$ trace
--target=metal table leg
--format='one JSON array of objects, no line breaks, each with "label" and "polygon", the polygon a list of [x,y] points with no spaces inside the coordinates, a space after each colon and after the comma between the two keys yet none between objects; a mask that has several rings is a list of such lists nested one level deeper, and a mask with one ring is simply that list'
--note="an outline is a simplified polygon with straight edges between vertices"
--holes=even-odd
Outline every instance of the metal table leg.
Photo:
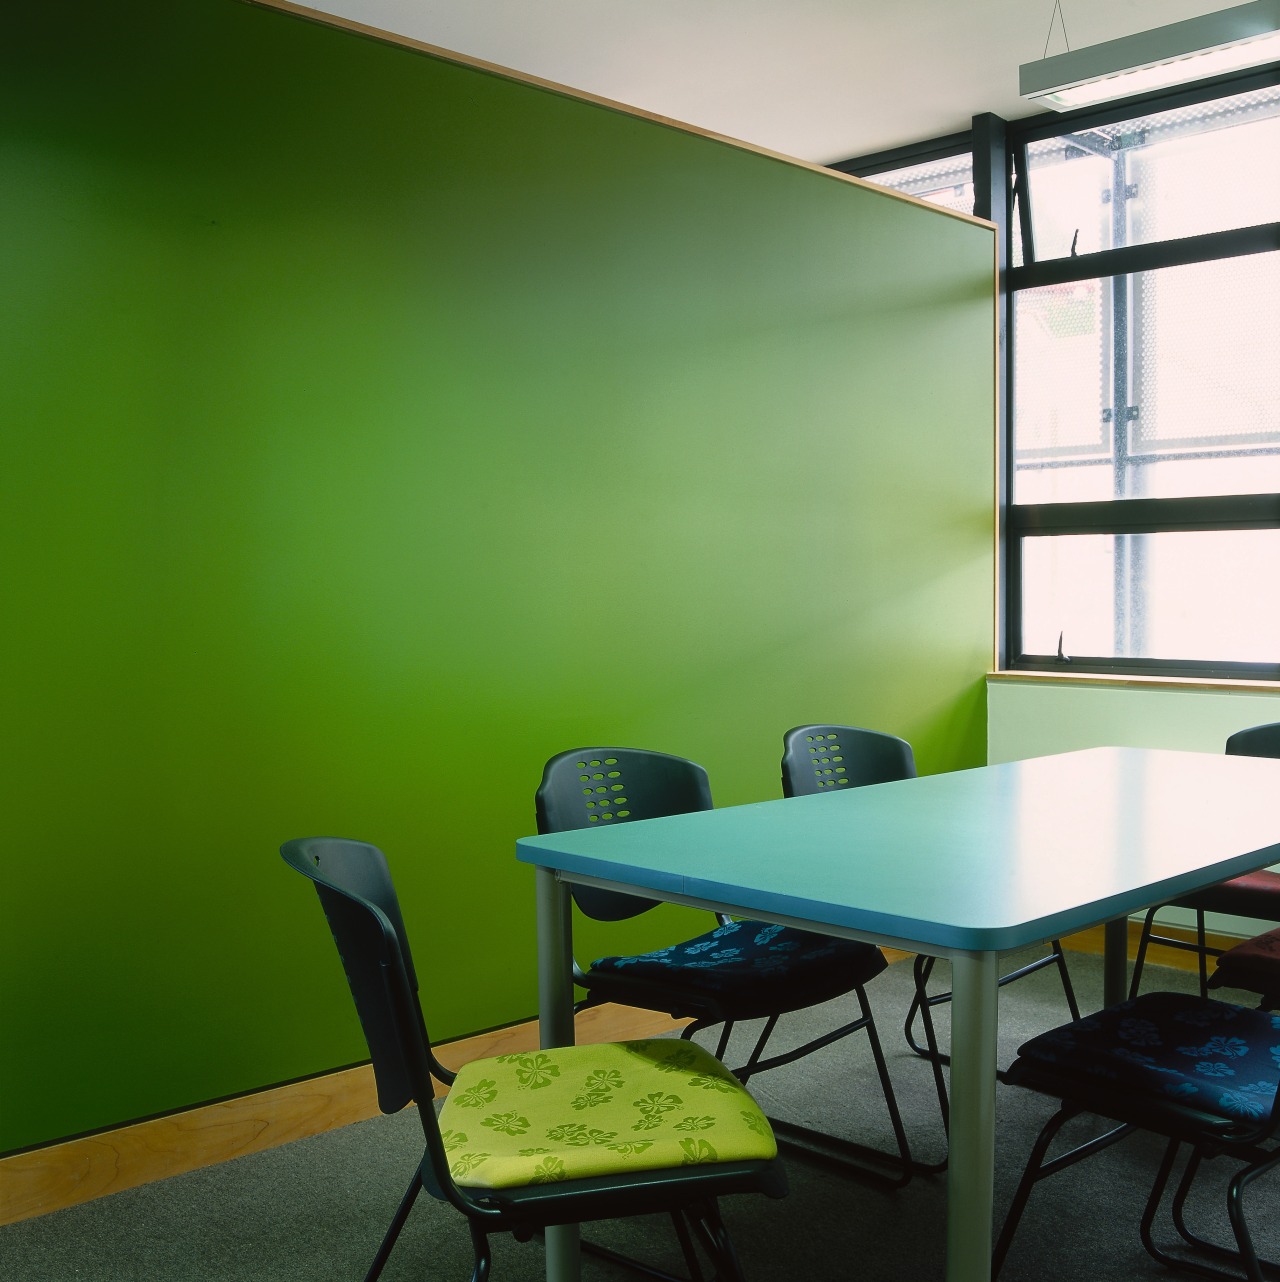
[{"label": "metal table leg", "polygon": [[952,1016],[950,1158],[947,1175],[947,1231],[946,1282],[990,1282],[993,1210],[998,955],[994,953],[962,953],[952,956]]},{"label": "metal table leg", "polygon": [[1125,1000],[1128,986],[1127,963],[1128,939],[1128,918],[1121,918],[1104,923],[1104,1006],[1110,1006]]},{"label": "metal table leg", "polygon": [[[574,1044],[572,970],[572,923],[569,892],[551,869],[535,868],[536,882],[539,1020],[540,1044],[545,1048]],[[549,1226],[545,1233],[547,1282],[580,1282],[579,1232],[577,1225]]]}]

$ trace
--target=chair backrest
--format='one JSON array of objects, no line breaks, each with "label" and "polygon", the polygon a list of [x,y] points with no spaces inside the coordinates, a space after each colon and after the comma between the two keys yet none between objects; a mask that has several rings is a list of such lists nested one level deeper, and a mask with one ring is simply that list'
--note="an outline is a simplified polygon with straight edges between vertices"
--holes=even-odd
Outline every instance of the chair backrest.
[{"label": "chair backrest", "polygon": [[[712,809],[713,805],[707,771],[685,758],[654,751],[616,747],[587,747],[557,754],[547,762],[535,799],[538,833],[546,834]],[[651,908],[656,900],[589,887],[572,886],[573,897],[585,914],[599,920],[612,921],[633,917]]]},{"label": "chair backrest", "polygon": [[347,839],[320,837],[291,840],[280,848],[285,862],[314,883],[346,974],[373,1065],[380,1109],[392,1114],[415,1100],[426,1143],[426,1156],[420,1172],[429,1191],[459,1205],[432,1101],[434,1094],[433,1076],[450,1085],[456,1075],[440,1065],[432,1050],[418,998],[418,988],[398,900],[384,854],[372,844]]},{"label": "chair backrest", "polygon": [[1280,721],[1256,726],[1236,732],[1227,739],[1225,751],[1229,754],[1262,757],[1280,758]]},{"label": "chair backrest", "polygon": [[912,748],[905,740],[888,734],[853,726],[813,724],[796,727],[785,734],[781,768],[784,797],[792,797],[916,777],[917,773]]},{"label": "chair backrest", "polygon": [[370,844],[346,839],[322,837],[292,840],[280,847],[285,863],[313,881],[343,965],[372,1060],[381,1111],[392,1114],[414,1100],[428,1104],[435,1091],[431,1082],[434,1060],[418,1000],[416,979],[398,901],[383,852]]}]

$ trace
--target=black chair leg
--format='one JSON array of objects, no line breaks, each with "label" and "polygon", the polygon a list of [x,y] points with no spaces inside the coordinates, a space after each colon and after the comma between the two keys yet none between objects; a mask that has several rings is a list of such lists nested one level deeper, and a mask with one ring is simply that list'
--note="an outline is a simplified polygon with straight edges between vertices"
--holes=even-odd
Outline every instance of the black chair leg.
[{"label": "black chair leg", "polygon": [[1064,1107],[1043,1127],[1034,1144],[992,1253],[992,1282],[996,1282],[1034,1186],[1039,1178],[1044,1156],[1049,1146],[1064,1123],[1075,1115],[1075,1111]]},{"label": "black chair leg", "polygon": [[[931,1020],[929,1012],[933,1006],[948,1003],[952,997],[949,991],[929,998],[926,987],[937,959],[918,953],[913,963],[913,973],[915,991],[904,1022],[904,1034],[909,1047],[918,1055],[926,1059],[940,1055],[935,1037],[931,1038],[926,1034],[927,1046],[921,1046],[915,1039],[914,1027],[917,1017]],[[949,1056],[941,1055],[940,1063],[949,1064]]]},{"label": "black chair leg", "polygon": [[1185,1214],[1186,1203],[1200,1166],[1204,1151],[1196,1146],[1188,1160],[1172,1203],[1171,1214],[1175,1229],[1179,1235],[1190,1247],[1209,1253],[1230,1254],[1191,1231],[1186,1221]]},{"label": "black chair leg", "polygon": [[1273,1276],[1280,1274],[1280,1264],[1258,1258],[1244,1215],[1244,1190],[1254,1178],[1272,1169],[1280,1160],[1280,1152],[1264,1156],[1238,1172],[1228,1184],[1227,1210],[1236,1244],[1234,1249],[1211,1242],[1190,1230],[1185,1221],[1185,1205],[1205,1152],[1199,1146],[1193,1149],[1185,1167],[1172,1203],[1172,1219],[1179,1236],[1191,1249],[1235,1266],[1231,1271],[1202,1263],[1183,1255],[1175,1256],[1154,1244],[1153,1223],[1174,1165],[1178,1142],[1170,1140],[1144,1213],[1141,1229],[1143,1245],[1152,1257],[1169,1268],[1227,1282],[1242,1282],[1242,1277],[1249,1282],[1263,1282],[1267,1271]]},{"label": "black chair leg", "polygon": [[1200,987],[1200,995],[1203,999],[1208,997],[1208,950],[1206,936],[1205,914],[1203,909],[1196,909],[1196,916],[1197,924],[1198,968]]},{"label": "black chair leg", "polygon": [[[930,1058],[939,1054],[934,1041],[932,1050],[921,1045],[915,1040],[914,1026],[917,1016],[927,1018],[932,1007],[950,1002],[953,996],[949,991],[930,997],[927,993],[927,983],[932,973],[936,959],[921,954],[916,956],[913,968],[915,991],[904,1024],[904,1035],[909,1046],[919,1057]],[[1059,940],[1052,940],[1050,953],[999,978],[998,986],[1003,987],[1026,975],[1031,974],[1052,964],[1057,967],[1065,996],[1073,1021],[1080,1019],[1080,1012],[1063,949]],[[949,1064],[950,1056],[942,1054],[941,1063]]]},{"label": "black chair leg", "polygon": [[[758,1069],[764,1049],[780,1017],[775,1014],[768,1018],[747,1061],[740,1069],[736,1070],[735,1075],[745,1084],[751,1075]],[[723,1059],[722,1054],[716,1057]]]},{"label": "black chair leg", "polygon": [[714,1282],[746,1282],[729,1234],[721,1218],[717,1204],[712,1201],[691,1206],[687,1212],[696,1232],[715,1267]]},{"label": "black chair leg", "polygon": [[1250,1282],[1263,1282],[1263,1268],[1275,1271],[1280,1268],[1276,1263],[1258,1258],[1244,1215],[1244,1192],[1252,1180],[1272,1169],[1280,1160],[1280,1151],[1263,1161],[1254,1163],[1240,1171],[1234,1176],[1228,1187],[1228,1214]]},{"label": "black chair leg", "polygon": [[859,988],[858,993],[861,1009],[867,1021],[866,1029],[899,1154],[903,1167],[903,1186],[910,1180],[914,1167],[908,1141],[876,1025],[863,991]]},{"label": "black chair leg", "polygon": [[491,1268],[492,1257],[488,1236],[475,1221],[470,1221],[470,1227],[475,1260],[471,1282],[487,1282]]},{"label": "black chair leg", "polygon": [[416,1170],[379,1247],[378,1251],[365,1277],[364,1282],[375,1282],[380,1275],[419,1193],[423,1187],[420,1169]]},{"label": "black chair leg", "polygon": [[1222,950],[1210,946],[1207,941],[1205,912],[1201,909],[1195,909],[1196,921],[1196,935],[1194,943],[1184,939],[1155,933],[1155,916],[1165,905],[1158,905],[1148,911],[1145,917],[1134,962],[1129,994],[1131,1000],[1137,996],[1149,944],[1154,941],[1167,947],[1195,953],[1197,957],[1197,967],[1201,998],[1208,998],[1208,962],[1210,957],[1220,957]]},{"label": "black chair leg", "polygon": [[1038,1182],[1106,1148],[1131,1134],[1135,1129],[1131,1124],[1121,1124],[1051,1160],[1044,1160],[1048,1149],[1064,1124],[1082,1112],[1076,1105],[1064,1104],[1043,1127],[1033,1147],[993,1252],[992,1263],[992,1282],[998,1277],[1033,1187]]},{"label": "black chair leg", "polygon": [[1052,943],[1052,950],[1056,961],[1068,1006],[1073,1022],[1078,1021],[1081,1015],[1066,961],[1065,953],[1060,941],[1055,939]]},{"label": "black chair leg", "polygon": [[1152,1230],[1172,1172],[1180,1145],[1178,1140],[1171,1139],[1167,1145],[1140,1222],[1140,1236],[1143,1246],[1152,1257],[1162,1264],[1172,1269],[1185,1268],[1205,1276],[1223,1276],[1220,1271],[1180,1260],[1170,1255],[1156,1245]]},{"label": "black chair leg", "polygon": [[[853,989],[858,1005],[858,1018],[796,1050],[784,1052],[761,1062],[756,1051],[747,1066],[733,1071],[744,1083],[752,1073],[778,1066],[859,1031],[867,1033],[898,1150],[897,1155],[815,1130],[802,1124],[771,1116],[769,1120],[780,1144],[790,1144],[811,1158],[845,1169],[868,1181],[892,1188],[904,1187],[918,1173],[931,1173],[940,1168],[918,1164],[912,1159],[908,1141],[870,1003],[864,987]],[[880,1164],[891,1164],[897,1169],[894,1173],[880,1169]]]},{"label": "black chair leg", "polygon": [[[922,1023],[926,1040],[925,1057],[930,1063],[941,1115],[944,1135],[949,1138],[949,1098],[947,1084],[943,1075],[944,1058],[939,1049],[930,1007],[926,1002],[921,1008]],[[949,1159],[945,1157],[942,1162],[926,1169],[933,1173],[945,1170]],[[919,986],[918,991],[923,992],[923,987]]]},{"label": "black chair leg", "polygon": [[1154,920],[1160,906],[1156,906],[1149,910],[1145,916],[1134,961],[1128,997],[1131,1001],[1137,997],[1146,956],[1154,926]]},{"label": "black chair leg", "polygon": [[686,1264],[689,1270],[689,1276],[692,1282],[703,1282],[703,1275],[694,1244],[685,1215],[681,1211],[672,1211],[671,1216]]},{"label": "black chair leg", "polygon": [[706,1019],[695,1019],[681,1030],[679,1035],[682,1040],[692,1041],[695,1034],[720,1023],[721,1031],[715,1054],[716,1058],[723,1060],[725,1056],[734,1026],[733,1021],[718,1021]]},{"label": "black chair leg", "polygon": [[1263,1277],[1254,1245],[1244,1215],[1243,1194],[1247,1183],[1257,1171],[1247,1169],[1237,1173],[1230,1183],[1228,1191],[1228,1215],[1239,1247],[1243,1265],[1250,1282],[1263,1282]]}]

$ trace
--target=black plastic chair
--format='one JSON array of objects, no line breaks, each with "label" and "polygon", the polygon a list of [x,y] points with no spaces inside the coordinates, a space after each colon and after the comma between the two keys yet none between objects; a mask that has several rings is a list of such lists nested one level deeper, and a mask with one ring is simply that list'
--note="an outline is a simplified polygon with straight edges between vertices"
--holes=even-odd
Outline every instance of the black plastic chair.
[{"label": "black plastic chair", "polygon": [[1237,944],[1217,957],[1217,965],[1208,985],[1210,989],[1226,988],[1258,994],[1260,1009],[1270,1011],[1280,1009],[1280,929],[1274,929]]},{"label": "black plastic chair", "polygon": [[[370,1052],[382,1111],[391,1114],[416,1101],[425,1139],[425,1150],[365,1280],[377,1279],[418,1195],[423,1189],[467,1218],[476,1257],[471,1282],[484,1282],[490,1271],[489,1235],[506,1231],[521,1241],[550,1226],[658,1212],[671,1213],[690,1269],[699,1278],[694,1237],[715,1266],[717,1279],[740,1282],[742,1276],[715,1201],[722,1195],[752,1192],[780,1198],[787,1188],[768,1122],[745,1090],[704,1049],[668,1039],[571,1047],[473,1061],[454,1074],[434,1056],[419,1002],[418,983],[396,895],[383,853],[367,843],[337,838],[309,838],[287,842],[280,850],[287,864],[313,881],[338,949]],[[437,1118],[433,1077],[451,1089]]]},{"label": "black plastic chair", "polygon": [[[717,913],[718,926],[704,934],[643,955],[599,957],[584,968],[574,963],[574,980],[587,993],[576,1009],[611,1002],[693,1020],[680,1034],[686,1040],[705,1028],[722,1026],[716,1056],[726,1057],[735,1023],[765,1020],[747,1060],[733,1070],[743,1083],[759,1073],[787,1064],[861,1030],[867,1032],[898,1149],[896,1156],[856,1144],[839,1143],[789,1123],[770,1119],[778,1133],[790,1139],[804,1137],[872,1164],[865,1173],[899,1185],[907,1183],[915,1169],[864,985],[888,967],[882,953],[874,946],[752,920],[737,921]],[[706,770],[687,759],[658,752],[617,747],[587,747],[555,755],[546,765],[535,799],[539,833],[557,832],[712,809],[712,799]],[[798,1047],[766,1056],[768,1042],[780,1017],[849,994],[857,1002],[857,1018]],[[655,901],[631,894],[576,885],[571,887],[575,902],[588,917],[609,922],[633,917],[651,908]],[[874,1167],[887,1158],[899,1168],[892,1176]]]},{"label": "black plastic chair", "polygon": [[[1264,869],[1213,885],[1183,898],[1153,907],[1146,913],[1135,957],[1129,997],[1137,996],[1149,944],[1154,943],[1196,953],[1198,957],[1201,997],[1208,994],[1208,958],[1222,956],[1224,950],[1209,945],[1206,936],[1205,913],[1216,913],[1263,921],[1280,922],[1280,874]],[[1227,739],[1225,749],[1228,755],[1280,758],[1280,721],[1252,727],[1236,732]],[[1167,906],[1193,910],[1196,915],[1196,938],[1194,942],[1156,933],[1154,919]]]},{"label": "black plastic chair", "polygon": [[[1244,1194],[1249,1184],[1280,1161],[1275,1139],[1280,1113],[1275,1106],[1280,1067],[1271,1051],[1277,1036],[1270,1014],[1186,994],[1149,993],[1041,1035],[1025,1044],[1003,1080],[1063,1101],[1036,1140],[993,1254],[993,1279],[999,1274],[1034,1184],[1141,1130],[1164,1136],[1168,1142],[1141,1220],[1140,1237],[1147,1251],[1163,1265],[1209,1277],[1238,1279],[1242,1275],[1215,1266],[1230,1261],[1251,1282],[1262,1282],[1261,1267],[1275,1267],[1257,1259],[1245,1216]],[[1222,1156],[1243,1163],[1228,1183],[1227,1210],[1235,1242],[1234,1248],[1210,1241],[1189,1227],[1186,1214],[1187,1197],[1203,1160]],[[1049,1160],[1048,1149],[1065,1123],[1084,1112],[1115,1121],[1119,1125]],[[1155,1241],[1153,1229],[1183,1145],[1191,1150],[1171,1203],[1171,1223],[1185,1246],[1176,1256]]]},{"label": "black plastic chair", "polygon": [[[806,795],[849,787],[915,778],[917,773],[912,747],[906,740],[884,733],[854,726],[813,724],[798,727],[785,734],[782,767],[784,795],[791,796]],[[933,1007],[952,1001],[951,991],[928,995],[927,986],[937,959],[921,954],[914,961],[915,993],[904,1024],[904,1034],[911,1049],[937,1066],[950,1063],[950,1057],[939,1051],[929,1013]],[[999,978],[1000,987],[1053,964],[1057,966],[1072,1019],[1081,1017],[1060,941],[1052,940],[1049,953]],[[939,1075],[937,1083],[945,1123],[948,1111],[945,1088]],[[926,1044],[918,1044],[913,1030],[917,1018],[921,1016]]]}]

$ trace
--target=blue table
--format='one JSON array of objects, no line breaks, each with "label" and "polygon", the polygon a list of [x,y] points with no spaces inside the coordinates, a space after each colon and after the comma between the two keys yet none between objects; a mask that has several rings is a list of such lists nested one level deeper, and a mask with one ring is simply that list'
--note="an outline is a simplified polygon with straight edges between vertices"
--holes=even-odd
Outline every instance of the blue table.
[{"label": "blue table", "polygon": [[[1220,880],[1280,861],[1280,761],[1142,749],[1100,748],[838,792],[523,839],[516,857],[537,867],[541,1032],[544,1046],[573,1042],[569,883],[647,892],[656,898],[749,916],[945,958],[952,966],[951,1110],[946,1282],[989,1282],[992,1235],[998,962],[1001,953],[1112,921]],[[548,1277],[557,1282],[577,1277],[576,1239],[571,1231],[548,1236]],[[1110,1001],[1124,966],[1122,953],[1109,959]],[[1123,948],[1123,921],[1108,933],[1108,949]]]}]

